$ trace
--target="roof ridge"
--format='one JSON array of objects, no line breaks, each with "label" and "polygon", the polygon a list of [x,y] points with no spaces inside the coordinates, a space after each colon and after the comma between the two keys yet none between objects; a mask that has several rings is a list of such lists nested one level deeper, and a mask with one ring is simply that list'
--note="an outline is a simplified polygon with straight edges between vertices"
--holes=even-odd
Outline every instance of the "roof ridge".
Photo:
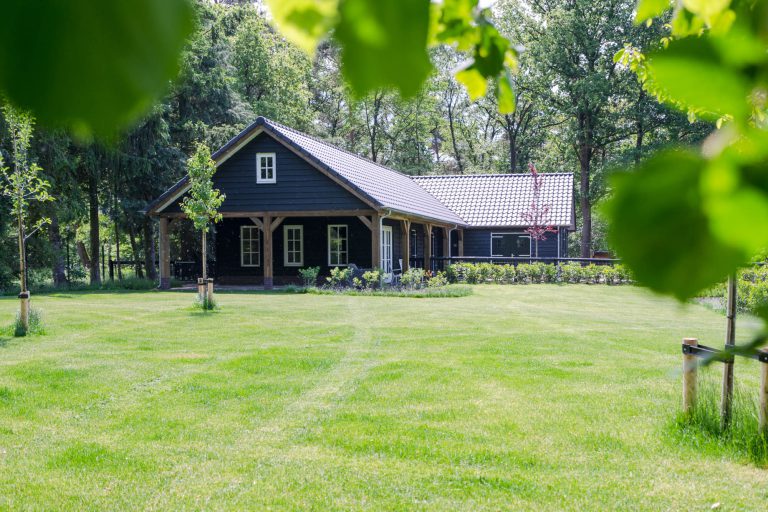
[{"label": "roof ridge", "polygon": [[[454,174],[432,175],[412,175],[411,177],[415,179],[428,179],[451,178],[460,178],[483,177],[507,177],[530,176],[530,173],[495,173],[473,174]],[[554,176],[573,176],[574,172],[539,172],[539,175]]]}]

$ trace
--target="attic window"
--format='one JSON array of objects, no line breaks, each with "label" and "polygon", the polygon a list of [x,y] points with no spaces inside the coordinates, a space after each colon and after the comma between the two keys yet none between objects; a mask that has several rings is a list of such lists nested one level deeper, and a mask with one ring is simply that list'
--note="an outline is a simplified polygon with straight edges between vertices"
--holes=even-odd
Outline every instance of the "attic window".
[{"label": "attic window", "polygon": [[275,153],[257,153],[256,158],[256,175],[258,184],[272,184],[276,183],[276,162]]}]

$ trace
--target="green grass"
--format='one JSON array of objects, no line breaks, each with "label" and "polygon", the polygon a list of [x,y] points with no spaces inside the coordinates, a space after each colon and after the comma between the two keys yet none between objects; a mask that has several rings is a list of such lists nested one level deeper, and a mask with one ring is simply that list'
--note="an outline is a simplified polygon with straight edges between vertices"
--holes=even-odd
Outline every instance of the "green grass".
[{"label": "green grass", "polygon": [[[289,294],[217,294],[220,307],[214,314],[191,310],[193,294],[176,292],[64,293],[31,298],[46,318],[46,335],[21,338],[0,335],[0,510],[707,510],[718,501],[722,510],[767,510],[768,472],[732,446],[683,435],[671,427],[680,405],[680,339],[696,335],[704,345],[721,345],[724,317],[699,305],[682,306],[632,287],[530,285],[523,287],[477,286],[471,296],[447,299]],[[738,361],[736,379],[754,392],[757,386],[757,364]],[[18,300],[0,298],[0,325],[12,323]],[[753,325],[740,322],[739,337],[746,340]]]},{"label": "green grass", "polygon": [[313,287],[295,290],[305,293],[321,295],[373,296],[382,297],[423,298],[448,298],[465,297],[472,294],[472,287],[463,285],[447,285],[442,287],[411,289],[385,288],[381,289],[364,289],[360,290],[355,288],[333,289]]}]

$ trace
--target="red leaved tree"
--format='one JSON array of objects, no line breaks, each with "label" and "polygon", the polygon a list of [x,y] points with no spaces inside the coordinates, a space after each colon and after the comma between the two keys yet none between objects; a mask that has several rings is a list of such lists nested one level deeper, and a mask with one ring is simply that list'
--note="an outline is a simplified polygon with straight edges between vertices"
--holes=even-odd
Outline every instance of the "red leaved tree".
[{"label": "red leaved tree", "polygon": [[531,202],[528,208],[521,216],[528,226],[525,231],[534,240],[535,252],[534,256],[538,259],[538,245],[539,241],[546,240],[547,233],[553,233],[557,231],[555,227],[551,224],[550,215],[551,208],[549,204],[542,204],[540,197],[542,188],[544,183],[544,179],[533,164],[529,162],[529,170],[531,174],[532,198]]}]

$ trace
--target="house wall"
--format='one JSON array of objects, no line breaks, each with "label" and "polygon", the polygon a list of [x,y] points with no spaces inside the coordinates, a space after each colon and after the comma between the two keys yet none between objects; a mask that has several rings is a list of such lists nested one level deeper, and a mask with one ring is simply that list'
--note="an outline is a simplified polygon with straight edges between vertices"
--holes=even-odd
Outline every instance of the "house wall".
[{"label": "house wall", "polygon": [[[467,257],[477,256],[478,257],[491,257],[491,233],[521,233],[523,229],[501,228],[486,229],[488,228],[472,229],[464,229],[464,255]],[[539,242],[538,252],[540,257],[558,257],[558,233],[548,233],[546,239]],[[565,237],[561,231],[560,242],[562,245]],[[531,254],[533,255],[535,251],[534,246],[532,241]],[[565,257],[566,253],[561,251],[560,256]]]},{"label": "house wall", "polygon": [[[285,219],[273,234],[274,283],[279,284],[299,282],[298,268],[320,266],[322,275],[328,275],[330,268],[328,264],[328,224],[346,224],[348,228],[348,261],[362,268],[371,268],[371,232],[357,217],[296,217]],[[264,255],[263,246],[263,232],[261,236],[261,259],[259,267],[241,267],[240,238],[240,225],[253,225],[250,220],[239,218],[227,218],[217,225],[215,249],[216,253],[216,274],[218,282],[227,283],[247,283],[260,284],[263,280]],[[304,261],[302,267],[284,266],[284,229],[286,225],[303,225]]]},{"label": "house wall", "polygon": [[[213,180],[214,186],[227,195],[220,212],[278,211],[295,211],[368,209],[368,206],[355,196],[322,173],[266,133],[262,133],[219,166]],[[272,152],[276,154],[276,184],[256,184],[256,154],[260,152]],[[178,201],[164,210],[166,212],[180,212]]]}]

